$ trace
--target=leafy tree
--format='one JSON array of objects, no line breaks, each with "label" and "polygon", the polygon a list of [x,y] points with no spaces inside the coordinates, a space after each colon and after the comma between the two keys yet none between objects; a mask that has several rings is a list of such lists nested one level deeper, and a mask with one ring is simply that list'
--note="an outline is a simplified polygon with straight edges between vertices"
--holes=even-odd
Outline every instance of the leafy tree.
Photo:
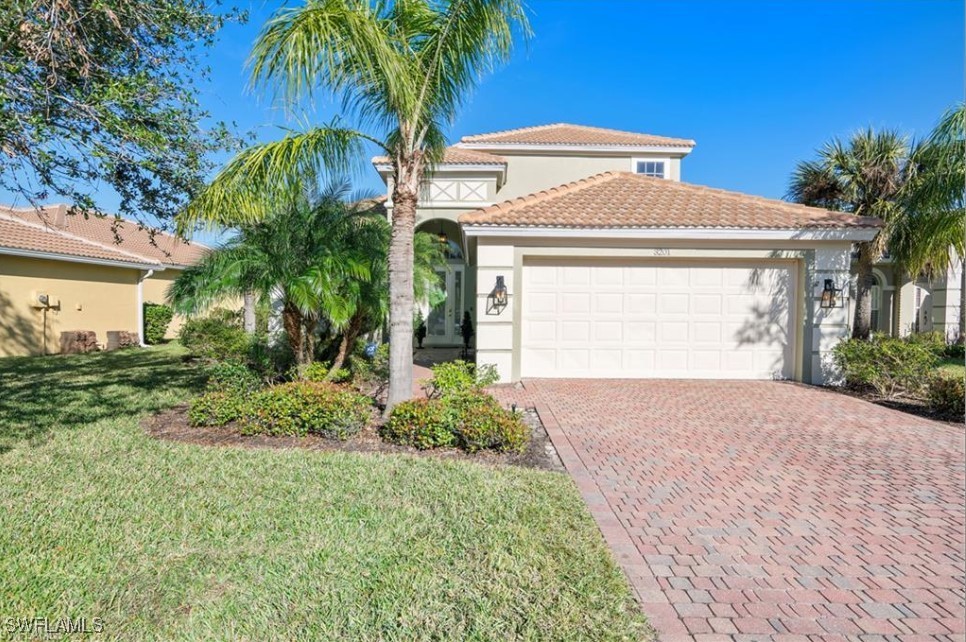
[{"label": "leafy tree", "polygon": [[284,139],[250,148],[232,160],[185,213],[185,225],[199,219],[228,224],[257,220],[270,208],[272,188],[280,188],[292,177],[326,169],[343,172],[359,155],[364,142],[377,146],[391,161],[392,227],[388,258],[390,298],[390,382],[387,409],[412,395],[412,377],[414,232],[418,194],[425,175],[441,157],[445,146],[444,129],[452,122],[465,98],[483,72],[510,56],[515,28],[527,35],[529,28],[521,0],[307,0],[303,6],[282,9],[268,22],[256,42],[251,56],[255,83],[270,86],[295,105],[322,90],[340,98],[345,116],[358,125],[352,128],[339,122],[289,134]]},{"label": "leafy tree", "polygon": [[[906,168],[907,180],[902,194],[903,216],[891,220],[889,249],[896,265],[909,274],[926,274],[945,273],[953,261],[963,262],[966,252],[966,135],[966,105],[961,104],[946,113],[929,136],[914,147]],[[961,298],[960,307],[959,332],[961,338],[966,334],[966,299]],[[962,269],[961,296],[966,298],[966,269]]]},{"label": "leafy tree", "polygon": [[[808,205],[849,212],[857,215],[878,217],[889,223],[902,213],[899,201],[905,179],[904,164],[909,154],[907,142],[899,133],[889,130],[878,132],[868,129],[855,134],[846,142],[834,138],[819,153],[817,159],[800,163],[792,176],[788,196],[791,200]],[[874,240],[857,244],[857,286],[853,338],[869,338],[871,328],[871,288],[874,282],[872,271],[873,265],[880,257],[888,239],[888,226]]]},{"label": "leafy tree", "polygon": [[4,0],[0,10],[0,185],[35,205],[55,195],[70,199],[80,210],[97,210],[91,191],[95,185],[110,185],[120,196],[119,213],[145,223],[147,213],[163,221],[169,219],[203,187],[203,178],[212,167],[206,159],[210,151],[224,148],[232,141],[223,125],[204,132],[201,124],[209,115],[199,107],[194,81],[206,75],[197,65],[198,50],[211,45],[224,21],[244,17],[235,12],[219,13],[210,0]]}]

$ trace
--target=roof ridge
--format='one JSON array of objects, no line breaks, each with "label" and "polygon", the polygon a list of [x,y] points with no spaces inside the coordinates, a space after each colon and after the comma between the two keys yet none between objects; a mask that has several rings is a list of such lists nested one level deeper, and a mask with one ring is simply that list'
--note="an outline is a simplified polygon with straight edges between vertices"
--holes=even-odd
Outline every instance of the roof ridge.
[{"label": "roof ridge", "polygon": [[477,134],[473,134],[461,137],[460,142],[473,142],[467,139],[478,138],[488,136],[502,135],[512,133],[517,133],[534,131],[564,125],[568,125],[568,123],[557,122],[548,124],[527,126],[494,131]]},{"label": "roof ridge", "polygon": [[[486,144],[491,138],[509,135],[529,133],[556,128],[570,128],[614,135],[637,137],[659,141],[653,144],[664,146],[693,146],[697,143],[693,139],[679,138],[649,133],[573,123],[557,122],[548,124],[502,130],[465,136],[460,139],[459,145]],[[497,144],[504,144],[508,145],[517,144],[507,141],[497,141]],[[625,142],[618,145],[625,146],[631,146],[635,144]]]},{"label": "roof ridge", "polygon": [[612,180],[620,176],[622,172],[607,171],[526,195],[503,201],[468,213],[479,214],[494,213],[517,207],[535,204],[554,197],[579,191],[588,187]]},{"label": "roof ridge", "polygon": [[[52,225],[44,224],[43,225],[24,220],[16,216],[0,211],[0,215],[7,220],[29,227],[58,235],[91,246],[110,251],[136,259],[141,262],[151,265],[160,265],[162,264],[149,257],[122,250],[114,246],[109,246],[99,242],[59,229]],[[22,208],[21,211],[27,210]]]}]

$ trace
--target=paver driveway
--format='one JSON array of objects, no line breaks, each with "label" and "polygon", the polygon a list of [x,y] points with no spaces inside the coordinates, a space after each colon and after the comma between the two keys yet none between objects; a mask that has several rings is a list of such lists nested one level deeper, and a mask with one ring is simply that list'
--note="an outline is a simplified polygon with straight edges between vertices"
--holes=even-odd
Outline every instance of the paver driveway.
[{"label": "paver driveway", "polygon": [[964,434],[961,428],[924,420],[832,392],[795,384],[768,382],[580,380],[530,380],[523,390],[502,389],[499,396],[538,407],[554,442],[635,589],[642,606],[663,640],[868,639],[964,639]]}]

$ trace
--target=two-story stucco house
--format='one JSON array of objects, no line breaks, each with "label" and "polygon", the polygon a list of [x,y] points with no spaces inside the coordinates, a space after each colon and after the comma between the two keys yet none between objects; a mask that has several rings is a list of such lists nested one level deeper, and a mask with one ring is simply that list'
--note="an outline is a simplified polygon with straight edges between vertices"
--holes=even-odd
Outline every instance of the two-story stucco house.
[{"label": "two-story stucco house", "polygon": [[[696,144],[691,140],[564,124],[555,124],[465,137],[448,151],[426,182],[417,213],[417,229],[438,233],[449,249],[449,265],[442,267],[448,299],[428,313],[428,345],[457,345],[460,341],[458,326],[465,310],[476,322],[477,363],[495,363],[503,382],[535,377],[790,379],[822,384],[835,378],[830,350],[850,333],[850,273],[853,242],[872,239],[881,225],[878,220],[684,183],[682,163]],[[878,294],[877,323],[908,323],[888,310],[888,278],[880,265],[883,282]],[[391,168],[384,157],[372,161],[391,190]],[[900,305],[911,306],[916,299],[914,291]]]}]

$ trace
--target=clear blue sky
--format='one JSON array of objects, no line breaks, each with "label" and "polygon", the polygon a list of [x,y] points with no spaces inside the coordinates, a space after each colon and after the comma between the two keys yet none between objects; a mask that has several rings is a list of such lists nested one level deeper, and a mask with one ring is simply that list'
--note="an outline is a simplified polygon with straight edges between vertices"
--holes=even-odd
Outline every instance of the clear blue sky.
[{"label": "clear blue sky", "polygon": [[[798,160],[808,157],[831,136],[844,136],[865,126],[897,128],[912,135],[925,135],[945,109],[964,97],[964,9],[961,0],[857,1],[531,0],[533,38],[528,48],[520,48],[510,63],[483,79],[449,134],[454,143],[462,135],[553,122],[569,122],[696,139],[697,147],[683,163],[683,180],[776,198],[784,196],[789,175]],[[271,124],[285,124],[281,111],[246,91],[245,61],[252,40],[276,3],[253,3],[249,25],[228,27],[212,58],[214,85],[205,93],[215,117],[233,119],[265,141],[280,134]],[[310,118],[323,123],[338,111],[322,100]],[[382,189],[374,171],[360,178],[360,187]]]},{"label": "clear blue sky", "polygon": [[[683,166],[683,180],[777,198],[784,195],[789,175],[798,160],[809,157],[824,141],[867,126],[896,128],[915,136],[926,134],[945,109],[964,96],[964,9],[962,0],[853,1],[531,0],[533,38],[528,48],[519,48],[510,63],[483,79],[450,132],[451,142],[466,134],[561,121],[696,139],[698,145]],[[216,119],[234,120],[242,130],[255,130],[260,141],[275,138],[286,121],[281,110],[248,91],[245,61],[258,30],[279,4],[253,2],[249,24],[228,26],[208,61],[213,69],[212,83],[203,89],[202,100]],[[310,122],[327,122],[338,110],[322,99],[316,112],[304,116]],[[359,188],[384,189],[374,170],[358,178]],[[111,207],[113,196],[104,194],[102,206]]]}]

